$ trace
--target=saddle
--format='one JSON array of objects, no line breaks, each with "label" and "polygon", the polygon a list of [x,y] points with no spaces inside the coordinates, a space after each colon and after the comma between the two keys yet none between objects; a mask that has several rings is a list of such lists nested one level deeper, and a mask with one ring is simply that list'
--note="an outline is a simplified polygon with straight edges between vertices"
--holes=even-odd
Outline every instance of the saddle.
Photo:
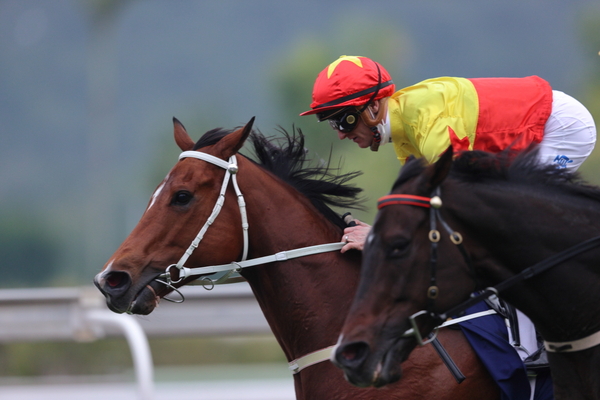
[{"label": "saddle", "polygon": [[[489,307],[496,311],[507,322],[507,326],[510,332],[510,344],[516,349],[526,350],[522,347],[516,308],[505,301],[495,296],[491,296],[485,300]],[[549,369],[549,364],[546,350],[541,335],[536,331],[537,350],[529,354],[523,361],[527,370],[529,375],[534,375],[538,372]]]}]

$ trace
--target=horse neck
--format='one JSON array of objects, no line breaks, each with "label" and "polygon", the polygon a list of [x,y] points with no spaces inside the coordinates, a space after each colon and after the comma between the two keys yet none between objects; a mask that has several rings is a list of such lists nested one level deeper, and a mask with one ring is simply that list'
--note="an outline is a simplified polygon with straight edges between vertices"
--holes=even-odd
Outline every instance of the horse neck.
[{"label": "horse neck", "polygon": [[[452,210],[461,226],[452,226],[465,236],[466,247],[471,253],[478,276],[483,278],[484,286],[495,285],[562,250],[590,238],[600,235],[600,226],[589,221],[600,221],[600,207],[584,207],[573,199],[561,201],[554,199],[550,202],[546,196],[499,190],[491,191],[482,187],[468,192],[467,199],[458,200],[458,191],[447,190],[449,204],[460,204],[460,209]],[[573,260],[553,267],[545,272],[501,293],[502,297],[529,316],[546,340],[557,341],[568,340],[582,336],[583,331],[600,330],[600,308],[595,305],[600,301],[599,270],[590,271],[596,264],[593,260],[600,250],[588,252]],[[486,204],[485,210],[491,210],[484,215],[473,210],[482,209],[476,204]],[[573,312],[573,305],[580,306]]]},{"label": "horse neck", "polygon": [[[357,285],[360,257],[356,254],[342,254],[336,251],[250,268],[242,273],[250,285],[279,343],[290,360],[335,343],[345,315]],[[293,188],[262,170],[256,180],[240,179],[240,185],[244,182],[243,188],[249,222],[250,258],[273,254],[282,251],[320,244],[339,242],[342,231],[319,213],[308,200]]]}]

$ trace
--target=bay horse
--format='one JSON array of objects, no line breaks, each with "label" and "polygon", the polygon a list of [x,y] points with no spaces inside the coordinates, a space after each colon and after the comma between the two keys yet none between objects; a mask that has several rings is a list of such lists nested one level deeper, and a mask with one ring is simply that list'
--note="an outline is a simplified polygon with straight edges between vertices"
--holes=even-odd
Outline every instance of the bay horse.
[{"label": "bay horse", "polygon": [[576,173],[550,166],[539,165],[535,148],[516,155],[508,151],[497,154],[465,151],[454,158],[450,147],[436,163],[428,166],[420,159],[413,159],[404,166],[389,195],[381,198],[378,203],[379,210],[365,246],[359,287],[340,336],[334,360],[351,379],[360,383],[376,380],[381,386],[399,379],[398,364],[409,356],[421,337],[431,332],[442,320],[455,315],[485,296],[470,300],[472,293],[481,289],[487,295],[500,291],[500,296],[529,317],[545,340],[556,399],[600,399],[600,340],[597,333],[600,328],[600,189],[586,184]]},{"label": "bay horse", "polygon": [[[93,281],[105,296],[109,309],[118,313],[149,314],[167,293],[197,277],[182,275],[187,267],[164,273],[180,264],[203,268],[234,261],[233,265],[241,265],[246,257],[251,260],[288,250],[329,243],[338,244],[345,224],[340,216],[329,207],[356,207],[360,190],[348,183],[357,173],[337,175],[327,166],[308,167],[302,133],[287,135],[287,146],[279,146],[252,129],[254,118],[245,126],[233,131],[217,129],[208,132],[195,144],[181,123],[174,118],[174,134],[176,143],[183,152],[179,160],[157,188],[139,222]],[[315,351],[334,345],[358,283],[361,255],[357,252],[340,253],[336,250],[243,269],[239,272],[251,287],[278,342],[290,362]],[[459,385],[430,346],[419,349],[402,365],[405,372],[403,381],[381,389],[360,389],[346,382],[342,372],[329,361],[314,364],[293,375],[297,399],[448,399],[499,399],[499,390],[459,330],[440,332],[440,339],[467,379]],[[253,143],[257,162],[238,153],[249,136]],[[236,178],[234,184],[223,184],[229,173]],[[232,169],[232,156],[238,164]],[[243,195],[243,206],[237,200]],[[212,207],[221,200],[220,207]]]}]

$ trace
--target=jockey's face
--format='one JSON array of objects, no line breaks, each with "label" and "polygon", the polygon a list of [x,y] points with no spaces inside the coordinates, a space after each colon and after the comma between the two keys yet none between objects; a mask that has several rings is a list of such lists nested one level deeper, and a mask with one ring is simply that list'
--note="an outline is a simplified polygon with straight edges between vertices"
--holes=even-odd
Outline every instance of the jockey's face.
[{"label": "jockey's face", "polygon": [[367,148],[370,146],[373,139],[373,133],[369,127],[365,123],[362,118],[358,118],[356,126],[351,132],[345,132],[338,130],[336,130],[340,140],[347,139],[354,141],[360,148]]},{"label": "jockey's face", "polygon": [[[352,129],[340,129],[338,123],[331,124],[333,128],[337,131],[340,140],[347,138],[353,141],[361,148],[366,148],[370,147],[373,140],[373,132],[363,119],[361,114],[356,114],[356,121]],[[368,112],[372,115],[376,114],[379,108],[379,102],[375,102],[369,105],[362,113]]]}]

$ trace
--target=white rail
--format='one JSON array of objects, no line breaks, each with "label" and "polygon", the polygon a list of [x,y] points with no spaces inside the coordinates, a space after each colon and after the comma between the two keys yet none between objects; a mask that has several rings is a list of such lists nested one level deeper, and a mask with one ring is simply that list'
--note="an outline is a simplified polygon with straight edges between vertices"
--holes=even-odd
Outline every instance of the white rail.
[{"label": "white rail", "polygon": [[31,341],[64,340],[89,341],[101,339],[108,336],[125,335],[132,355],[140,400],[150,400],[154,398],[153,363],[147,336],[158,337],[196,335],[211,335],[269,333],[270,329],[247,283],[219,286],[210,292],[201,287],[185,287],[182,291],[186,299],[184,303],[178,304],[162,301],[159,308],[146,317],[110,313],[102,296],[95,287],[27,289],[0,289],[0,343]]}]

